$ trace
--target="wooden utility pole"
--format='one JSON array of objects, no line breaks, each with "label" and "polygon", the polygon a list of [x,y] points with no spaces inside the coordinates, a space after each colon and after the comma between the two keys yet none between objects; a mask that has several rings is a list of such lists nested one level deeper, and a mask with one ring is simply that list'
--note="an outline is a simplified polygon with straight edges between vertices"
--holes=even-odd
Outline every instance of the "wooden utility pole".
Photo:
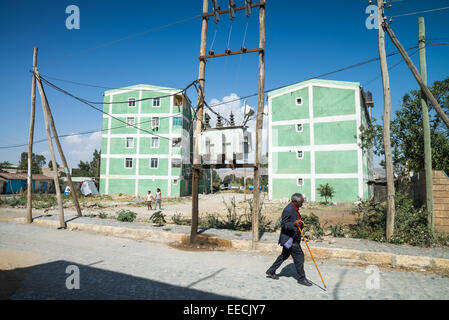
[{"label": "wooden utility pole", "polygon": [[[424,98],[421,98],[421,103],[423,123],[424,149],[424,162],[425,172],[426,194],[426,207],[429,213],[428,222],[429,229],[432,235],[434,234],[433,202],[432,162],[431,149],[431,142],[430,129],[429,116],[427,104]],[[425,23],[423,17],[418,17],[419,41],[419,56],[420,74],[424,84],[427,86],[427,71],[426,62],[425,39]]]},{"label": "wooden utility pole", "polygon": [[[257,121],[256,144],[256,161],[260,161],[261,139],[261,134],[263,123],[264,73],[265,22],[265,0],[255,3],[250,0],[245,0],[245,6],[237,7],[233,1],[229,0],[229,9],[221,11],[216,0],[212,1],[214,8],[212,13],[208,13],[208,0],[203,0],[203,19],[201,39],[199,78],[197,119],[196,126],[196,138],[194,144],[192,175],[192,220],[190,242],[194,243],[196,238],[198,222],[198,183],[200,170],[212,168],[218,169],[223,168],[233,168],[231,169],[250,167],[254,168],[257,164],[237,164],[235,160],[231,163],[225,164],[225,163],[213,165],[200,164],[198,140],[202,130],[202,125],[204,102],[204,84],[206,59],[223,57],[233,55],[259,52],[259,97]],[[240,51],[231,51],[228,47],[224,53],[214,53],[212,49],[207,56],[206,53],[207,17],[215,16],[215,22],[218,23],[220,15],[229,13],[231,21],[233,20],[236,12],[242,10],[246,10],[246,15],[249,17],[252,8],[259,7],[260,37],[259,48],[248,49],[243,46]],[[259,188],[257,188],[257,198],[253,212],[253,238],[254,246],[258,239]]]},{"label": "wooden utility pole", "polygon": [[32,181],[32,156],[33,152],[32,151],[34,136],[35,111],[36,89],[36,77],[34,73],[36,71],[37,59],[38,48],[34,46],[33,61],[32,88],[31,93],[31,101],[30,124],[29,132],[28,153],[28,163],[27,186],[27,223],[32,223],[33,220],[32,215],[32,186],[33,188]]},{"label": "wooden utility pole", "polygon": [[384,22],[383,27],[388,34],[392,41],[398,49],[401,55],[407,64],[413,75],[420,86],[423,93],[425,97],[430,103],[446,125],[449,130],[449,118],[442,109],[438,102],[431,92],[430,90],[424,82],[416,68],[405,50],[396,37],[388,23]]},{"label": "wooden utility pole", "polygon": [[[205,91],[205,75],[206,59],[200,59],[199,72],[199,88],[198,105],[196,125],[196,137],[194,140],[193,159],[192,176],[192,215],[191,228],[190,243],[195,243],[196,239],[198,224],[198,189],[200,169],[194,165],[200,165],[199,148],[199,137],[202,130],[202,126]],[[207,35],[208,17],[204,15],[208,13],[208,0],[203,0],[203,14],[201,38],[200,53],[201,56],[206,56]]]},{"label": "wooden utility pole", "polygon": [[385,156],[387,187],[387,210],[386,233],[387,240],[390,240],[394,232],[395,206],[395,199],[394,174],[393,170],[391,149],[390,126],[391,96],[389,78],[385,48],[385,34],[382,26],[384,21],[384,4],[383,0],[377,0],[378,12],[378,46],[381,68],[382,80],[383,84],[384,104],[383,133]]},{"label": "wooden utility pole", "polygon": [[259,52],[259,73],[258,96],[258,104],[256,122],[256,141],[255,156],[254,179],[253,202],[252,225],[252,249],[256,249],[256,245],[259,240],[259,222],[260,200],[260,163],[262,148],[262,137],[264,102],[265,67],[265,55],[264,57],[265,49],[265,0],[261,0],[261,5],[259,9],[259,48],[263,50]]},{"label": "wooden utility pole", "polygon": [[[46,103],[45,107],[48,115],[55,142],[59,152],[65,172],[67,176],[68,182],[71,190],[71,194],[77,211],[77,215],[80,217],[82,214],[79,203],[77,198],[76,191],[73,185],[68,165],[62,148],[60,142],[55,125],[51,110],[48,104],[46,97],[45,96]],[[41,87],[42,85],[41,81],[40,77],[38,81]],[[39,76],[38,70],[36,69],[37,76]]]},{"label": "wooden utility pole", "polygon": [[39,77],[39,74],[36,67],[35,75],[37,78],[37,83],[39,91],[41,97],[41,101],[43,109],[47,137],[49,148],[51,155],[53,166],[52,170],[55,188],[58,205],[59,211],[60,228],[66,228],[66,225],[64,217],[63,206],[58,174],[56,163],[56,161],[51,135],[49,121],[48,117],[49,117],[47,109],[49,111],[48,103],[43,86]]}]

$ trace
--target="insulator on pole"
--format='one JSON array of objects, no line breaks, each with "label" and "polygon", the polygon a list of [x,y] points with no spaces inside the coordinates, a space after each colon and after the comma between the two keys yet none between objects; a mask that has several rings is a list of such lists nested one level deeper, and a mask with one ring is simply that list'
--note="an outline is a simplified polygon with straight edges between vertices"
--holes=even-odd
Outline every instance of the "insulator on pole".
[{"label": "insulator on pole", "polygon": [[246,14],[247,17],[249,17],[251,13],[251,6],[252,0],[245,0]]},{"label": "insulator on pole", "polygon": [[220,6],[218,4],[218,0],[212,0],[214,15],[214,22],[217,23],[218,23],[220,18],[219,18],[220,16],[218,11],[220,11]]},{"label": "insulator on pole", "polygon": [[221,116],[219,113],[217,116],[217,122],[216,127],[219,128],[223,127],[223,125],[221,121]]},{"label": "insulator on pole", "polygon": [[230,19],[233,20],[234,20],[235,16],[235,9],[236,5],[234,1],[235,0],[228,0],[229,4],[230,14]]},{"label": "insulator on pole", "polygon": [[231,110],[230,117],[230,126],[235,126],[234,117],[233,113],[232,112]]}]

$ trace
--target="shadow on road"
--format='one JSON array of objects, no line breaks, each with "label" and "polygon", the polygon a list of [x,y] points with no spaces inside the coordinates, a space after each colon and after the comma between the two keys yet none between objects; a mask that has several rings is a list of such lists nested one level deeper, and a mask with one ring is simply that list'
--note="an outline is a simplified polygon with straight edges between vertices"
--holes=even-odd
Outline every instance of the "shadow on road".
[{"label": "shadow on road", "polygon": [[[280,277],[291,277],[295,279],[297,282],[299,279],[299,277],[295,267],[294,263],[290,263],[284,267],[278,275]],[[308,280],[312,282],[312,284],[324,291],[328,291],[322,287],[314,282],[309,279],[311,278],[307,277]]]},{"label": "shadow on road", "polygon": [[[163,299],[180,300],[198,299],[211,300],[236,299],[229,296],[225,296],[189,288],[179,285],[174,285],[117,272],[96,268],[62,260],[28,267],[4,271],[0,271],[1,287],[7,286],[17,280],[16,274],[20,273],[25,275],[22,282],[17,289],[10,293],[9,299],[62,299],[112,299],[117,300],[138,299],[165,300]],[[73,284],[76,272],[65,270],[72,265],[79,267],[79,289],[67,290],[66,283]],[[190,284],[191,286],[222,271],[219,270],[213,274]]]}]

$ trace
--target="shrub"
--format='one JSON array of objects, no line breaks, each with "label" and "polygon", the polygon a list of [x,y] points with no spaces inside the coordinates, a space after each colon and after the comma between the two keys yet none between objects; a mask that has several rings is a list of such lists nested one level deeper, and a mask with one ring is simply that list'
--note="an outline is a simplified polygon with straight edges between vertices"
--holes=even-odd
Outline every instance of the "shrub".
[{"label": "shrub", "polygon": [[179,213],[175,214],[174,214],[171,219],[174,224],[179,225],[190,225],[190,220],[182,218],[182,215]]},{"label": "shrub", "polygon": [[327,183],[324,185],[320,184],[320,185],[317,189],[318,193],[319,191],[320,196],[325,198],[325,203],[328,204],[328,198],[332,199],[333,195],[334,195],[335,191],[332,186],[331,186]]},{"label": "shrub", "polygon": [[223,228],[223,224],[219,219],[219,218],[218,214],[215,214],[207,213],[205,217],[201,217],[199,220],[199,224],[201,227],[208,228],[217,228],[215,229]]},{"label": "shrub", "polygon": [[345,227],[343,223],[341,222],[339,222],[335,225],[329,225],[328,229],[333,237],[344,237],[345,235]]},{"label": "shrub", "polygon": [[312,238],[321,238],[324,234],[323,228],[321,226],[319,219],[319,217],[312,213],[310,214],[312,215],[303,215],[301,216],[303,221],[304,221],[305,225],[303,229],[304,236],[306,236]]},{"label": "shrub", "polygon": [[108,215],[102,212],[99,213],[99,218],[102,219],[107,219]]},{"label": "shrub", "polygon": [[162,226],[165,224],[166,224],[165,216],[161,211],[157,211],[151,215],[150,220],[152,222],[158,226]]},{"label": "shrub", "polygon": [[118,212],[118,215],[117,219],[118,221],[127,222],[133,222],[135,219],[137,215],[134,212],[126,210],[122,210]]},{"label": "shrub", "polygon": [[[413,201],[406,193],[401,192],[397,192],[395,196],[395,222],[394,233],[390,241],[391,243],[400,244],[408,244],[416,246],[429,246],[435,243],[445,243],[444,239],[440,237],[432,237],[429,231],[427,223],[428,212],[420,208],[414,208]],[[363,238],[378,241],[386,241],[386,224],[387,208],[380,204],[376,203],[372,200],[361,201],[353,213],[358,215],[355,225],[351,226],[351,235],[356,238]]]},{"label": "shrub", "polygon": [[357,215],[356,224],[350,227],[350,232],[352,237],[356,238],[360,238],[373,240],[382,242],[386,241],[385,231],[386,225],[386,211],[384,206],[376,202],[372,199],[364,201],[362,201],[359,203],[352,213]]}]

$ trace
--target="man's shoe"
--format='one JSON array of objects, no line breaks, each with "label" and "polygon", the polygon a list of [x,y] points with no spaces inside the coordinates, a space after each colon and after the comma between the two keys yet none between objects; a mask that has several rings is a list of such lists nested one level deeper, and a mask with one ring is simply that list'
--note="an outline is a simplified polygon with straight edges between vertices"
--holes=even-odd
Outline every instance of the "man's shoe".
[{"label": "man's shoe", "polygon": [[273,279],[278,280],[279,278],[275,273],[271,273],[267,271],[266,273],[267,277]]},{"label": "man's shoe", "polygon": [[312,282],[305,278],[302,280],[298,280],[298,283],[305,286],[312,286]]}]

